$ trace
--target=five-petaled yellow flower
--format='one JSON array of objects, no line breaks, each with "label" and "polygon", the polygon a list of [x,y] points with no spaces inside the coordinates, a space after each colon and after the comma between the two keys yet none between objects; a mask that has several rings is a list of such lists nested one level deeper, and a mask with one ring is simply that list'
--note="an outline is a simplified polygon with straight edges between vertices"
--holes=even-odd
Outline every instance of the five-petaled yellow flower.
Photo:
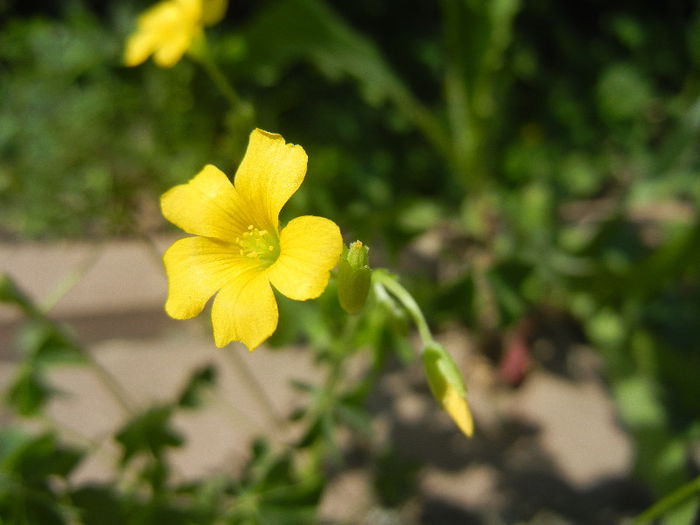
[{"label": "five-petaled yellow flower", "polygon": [[290,299],[305,300],[318,297],[326,288],[332,268],[337,264],[342,248],[342,238],[338,226],[328,219],[312,216],[297,217],[280,230],[278,216],[282,207],[303,182],[307,164],[307,155],[301,146],[286,144],[282,136],[257,129],[251,133],[249,145],[232,184],[224,173],[212,165],[208,165],[188,183],[174,187],[161,197],[161,208],[166,219],[194,236],[176,241],[165,253],[164,261],[169,282],[166,312],[175,319],[189,319],[199,314],[209,299],[217,292],[211,311],[215,342],[218,348],[238,339],[252,351],[275,331],[278,321],[278,308],[271,285]]},{"label": "five-petaled yellow flower", "polygon": [[227,0],[164,0],[146,11],[138,18],[136,31],[130,35],[127,41],[124,57],[125,66],[135,66],[141,64],[153,53],[155,63],[162,67],[170,67],[176,64],[190,47],[195,39],[203,34],[203,26],[215,24],[223,18],[227,7]]}]

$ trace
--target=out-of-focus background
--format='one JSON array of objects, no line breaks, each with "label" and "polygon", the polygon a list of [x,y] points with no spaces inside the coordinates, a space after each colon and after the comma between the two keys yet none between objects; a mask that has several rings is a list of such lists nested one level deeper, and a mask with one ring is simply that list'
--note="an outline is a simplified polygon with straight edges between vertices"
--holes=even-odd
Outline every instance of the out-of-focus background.
[{"label": "out-of-focus background", "polygon": [[[700,474],[700,11],[698,2],[593,2],[445,0],[441,2],[231,1],[224,21],[206,30],[210,50],[243,102],[231,108],[201,66],[185,57],[172,69],[121,66],[124,41],[149,2],[0,2],[0,301],[0,387],[6,399],[0,417],[0,519],[12,523],[242,523],[615,523],[631,517]],[[281,325],[269,344],[249,354],[238,344],[215,350],[206,314],[195,321],[173,322],[162,311],[167,285],[159,257],[179,233],[160,216],[158,196],[212,162],[232,177],[254,126],[283,134],[287,141],[303,145],[310,158],[306,181],[283,210],[282,220],[306,213],[329,217],[341,227],[346,241],[361,239],[371,247],[371,263],[397,271],[465,376],[476,424],[475,438],[464,438],[431,398],[405,318],[372,300],[357,321],[342,359],[336,347],[348,325],[331,289],[318,301],[300,304],[280,297]],[[664,515],[667,523],[698,523],[698,502],[691,496]],[[342,363],[342,374],[354,389],[339,392],[328,387],[328,363]]]}]

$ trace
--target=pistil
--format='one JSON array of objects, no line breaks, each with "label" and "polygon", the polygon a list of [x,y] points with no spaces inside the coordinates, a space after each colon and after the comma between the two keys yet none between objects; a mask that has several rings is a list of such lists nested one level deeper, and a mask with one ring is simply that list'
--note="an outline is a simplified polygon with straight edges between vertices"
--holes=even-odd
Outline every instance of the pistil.
[{"label": "pistil", "polygon": [[247,231],[243,232],[241,236],[237,237],[235,241],[239,248],[239,255],[257,260],[267,265],[271,264],[279,257],[279,239],[273,234],[264,229],[259,229],[249,224]]}]

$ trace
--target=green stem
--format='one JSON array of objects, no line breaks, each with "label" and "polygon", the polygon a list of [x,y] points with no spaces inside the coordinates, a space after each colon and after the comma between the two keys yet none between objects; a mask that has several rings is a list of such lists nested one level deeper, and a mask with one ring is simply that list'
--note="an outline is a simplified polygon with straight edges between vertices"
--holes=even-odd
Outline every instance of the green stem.
[{"label": "green stem", "polygon": [[96,263],[99,259],[104,249],[104,243],[101,243],[94,247],[85,260],[63,277],[56,287],[43,299],[41,306],[41,313],[48,314],[65,295],[73,289]]},{"label": "green stem", "polygon": [[450,138],[439,121],[435,118],[434,114],[423,105],[407,90],[401,85],[390,91],[390,96],[394,103],[413,123],[424,135],[432,145],[437,152],[445,159],[448,165],[454,164],[454,158]]},{"label": "green stem", "polygon": [[467,17],[463,11],[464,7],[460,2],[445,0],[443,4],[443,28],[446,51],[445,55],[447,60],[445,68],[445,95],[448,111],[448,117],[453,143],[454,168],[457,170],[460,181],[469,176],[471,181],[475,176],[475,172],[471,168],[471,162],[474,158],[477,140],[477,127],[473,113],[470,106],[470,94],[461,65],[465,60],[462,55],[465,51],[463,22]]},{"label": "green stem", "polygon": [[219,390],[215,390],[217,392],[208,394],[208,399],[220,409],[220,411],[226,415],[236,427],[239,427],[242,423],[257,433],[261,433],[265,431],[265,427],[255,421],[245,413],[231,404],[229,400],[225,398]]},{"label": "green stem", "polygon": [[[58,285],[44,300],[40,311],[40,315],[46,316],[60,300],[64,296],[80,282],[80,281],[95,264],[99,259],[105,245],[103,244],[97,246],[83,262],[64,277]],[[122,409],[128,414],[133,414],[133,405],[125,391],[108,370],[101,365],[87,349],[79,344],[76,346],[80,353],[85,357],[95,374],[105,387],[113,396]]]},{"label": "green stem", "polygon": [[232,107],[236,107],[240,105],[242,101],[233,86],[221,70],[218,65],[213,59],[206,47],[202,52],[191,55],[203,68],[210,77],[221,93],[225,97]]},{"label": "green stem", "polygon": [[90,364],[92,370],[108,391],[109,391],[120,406],[128,415],[133,415],[135,412],[133,403],[126,392],[121,385],[107,369],[99,363],[89,351],[79,346],[80,351]]},{"label": "green stem", "polygon": [[392,294],[402,305],[413,319],[416,325],[424,346],[433,343],[434,339],[426,320],[419,306],[411,294],[394,278],[387,272],[377,269],[373,271],[373,278],[376,283],[382,286]]},{"label": "green stem", "polygon": [[245,359],[241,358],[237,350],[233,349],[225,352],[245,382],[249,390],[266,413],[269,419],[278,427],[282,426],[283,420],[264,389],[256,377],[251,371]]},{"label": "green stem", "polygon": [[653,505],[633,520],[632,525],[641,525],[649,523],[658,518],[691,497],[696,493],[700,493],[700,475],[684,485],[680,487]]}]

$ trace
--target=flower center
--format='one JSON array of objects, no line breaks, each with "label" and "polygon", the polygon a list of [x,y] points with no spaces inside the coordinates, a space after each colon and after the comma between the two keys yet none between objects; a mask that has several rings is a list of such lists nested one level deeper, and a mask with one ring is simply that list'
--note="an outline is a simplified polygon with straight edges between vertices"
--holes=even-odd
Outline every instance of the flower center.
[{"label": "flower center", "polygon": [[280,250],[278,238],[266,230],[261,230],[249,224],[247,231],[237,238],[235,242],[238,246],[240,255],[257,260],[269,266],[278,258]]}]

